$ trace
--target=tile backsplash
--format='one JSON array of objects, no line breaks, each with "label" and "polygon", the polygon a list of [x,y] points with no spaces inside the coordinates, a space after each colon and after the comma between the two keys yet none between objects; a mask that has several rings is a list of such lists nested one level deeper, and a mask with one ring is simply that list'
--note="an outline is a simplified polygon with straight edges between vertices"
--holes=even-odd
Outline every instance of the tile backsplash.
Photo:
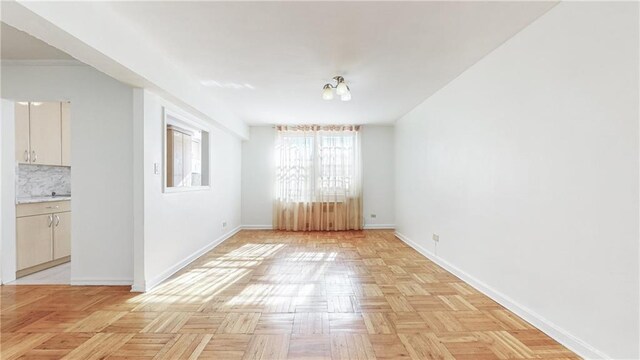
[{"label": "tile backsplash", "polygon": [[18,198],[44,196],[51,195],[52,191],[58,194],[71,194],[71,168],[62,166],[33,165],[27,164],[19,164],[17,175],[17,187],[16,192]]}]

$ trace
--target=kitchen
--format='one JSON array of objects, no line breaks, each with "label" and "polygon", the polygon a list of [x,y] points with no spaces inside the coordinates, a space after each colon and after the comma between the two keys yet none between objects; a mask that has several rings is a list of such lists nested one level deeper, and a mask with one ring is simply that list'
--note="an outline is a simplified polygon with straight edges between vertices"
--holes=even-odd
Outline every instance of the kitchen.
[{"label": "kitchen", "polygon": [[17,101],[15,105],[16,204],[16,284],[70,284],[71,238],[71,186],[70,133],[70,103],[57,101]]}]

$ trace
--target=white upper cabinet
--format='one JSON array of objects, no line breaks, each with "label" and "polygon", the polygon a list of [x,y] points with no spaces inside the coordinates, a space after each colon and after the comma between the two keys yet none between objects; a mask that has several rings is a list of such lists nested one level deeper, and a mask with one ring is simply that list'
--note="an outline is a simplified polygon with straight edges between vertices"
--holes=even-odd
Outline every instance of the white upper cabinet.
[{"label": "white upper cabinet", "polygon": [[62,165],[62,161],[61,156],[62,152],[61,133],[61,102],[32,102],[30,105],[30,134],[31,164],[56,165]]},{"label": "white upper cabinet", "polygon": [[15,128],[16,132],[15,147],[15,151],[16,161],[20,163],[30,163],[29,129],[29,102],[18,102],[15,106]]},{"label": "white upper cabinet", "polygon": [[47,165],[61,165],[70,166],[70,104],[66,102],[17,102],[15,114],[16,122],[16,160],[20,163]]}]

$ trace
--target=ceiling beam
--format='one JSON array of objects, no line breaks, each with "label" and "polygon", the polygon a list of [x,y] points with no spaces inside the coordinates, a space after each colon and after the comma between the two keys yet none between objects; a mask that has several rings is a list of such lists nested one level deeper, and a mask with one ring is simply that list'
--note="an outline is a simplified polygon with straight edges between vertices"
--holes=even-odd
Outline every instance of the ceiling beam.
[{"label": "ceiling beam", "polygon": [[152,39],[145,38],[130,23],[126,23],[104,3],[92,2],[87,11],[74,11],[74,2],[30,2],[2,1],[2,21],[39,39],[67,53],[73,57],[122,82],[132,86],[150,89],[194,115],[234,134],[244,139],[248,138],[248,127],[240,118],[215,99],[210,89],[201,84],[199,80],[169,61],[165,53],[153,46]]}]

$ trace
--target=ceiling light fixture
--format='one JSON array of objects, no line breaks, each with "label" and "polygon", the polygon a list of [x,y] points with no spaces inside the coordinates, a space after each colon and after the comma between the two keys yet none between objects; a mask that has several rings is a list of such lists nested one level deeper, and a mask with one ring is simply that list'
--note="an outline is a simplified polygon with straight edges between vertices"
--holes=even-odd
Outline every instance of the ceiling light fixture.
[{"label": "ceiling light fixture", "polygon": [[323,88],[322,97],[325,100],[332,100],[334,96],[332,87],[330,84],[326,84]]},{"label": "ceiling light fixture", "polygon": [[345,82],[345,79],[341,76],[336,76],[332,78],[336,81],[336,85],[329,84],[325,84],[323,87],[322,98],[325,100],[332,100],[334,97],[334,88],[336,94],[339,95],[342,101],[351,101],[351,94],[350,90],[348,86]]}]

